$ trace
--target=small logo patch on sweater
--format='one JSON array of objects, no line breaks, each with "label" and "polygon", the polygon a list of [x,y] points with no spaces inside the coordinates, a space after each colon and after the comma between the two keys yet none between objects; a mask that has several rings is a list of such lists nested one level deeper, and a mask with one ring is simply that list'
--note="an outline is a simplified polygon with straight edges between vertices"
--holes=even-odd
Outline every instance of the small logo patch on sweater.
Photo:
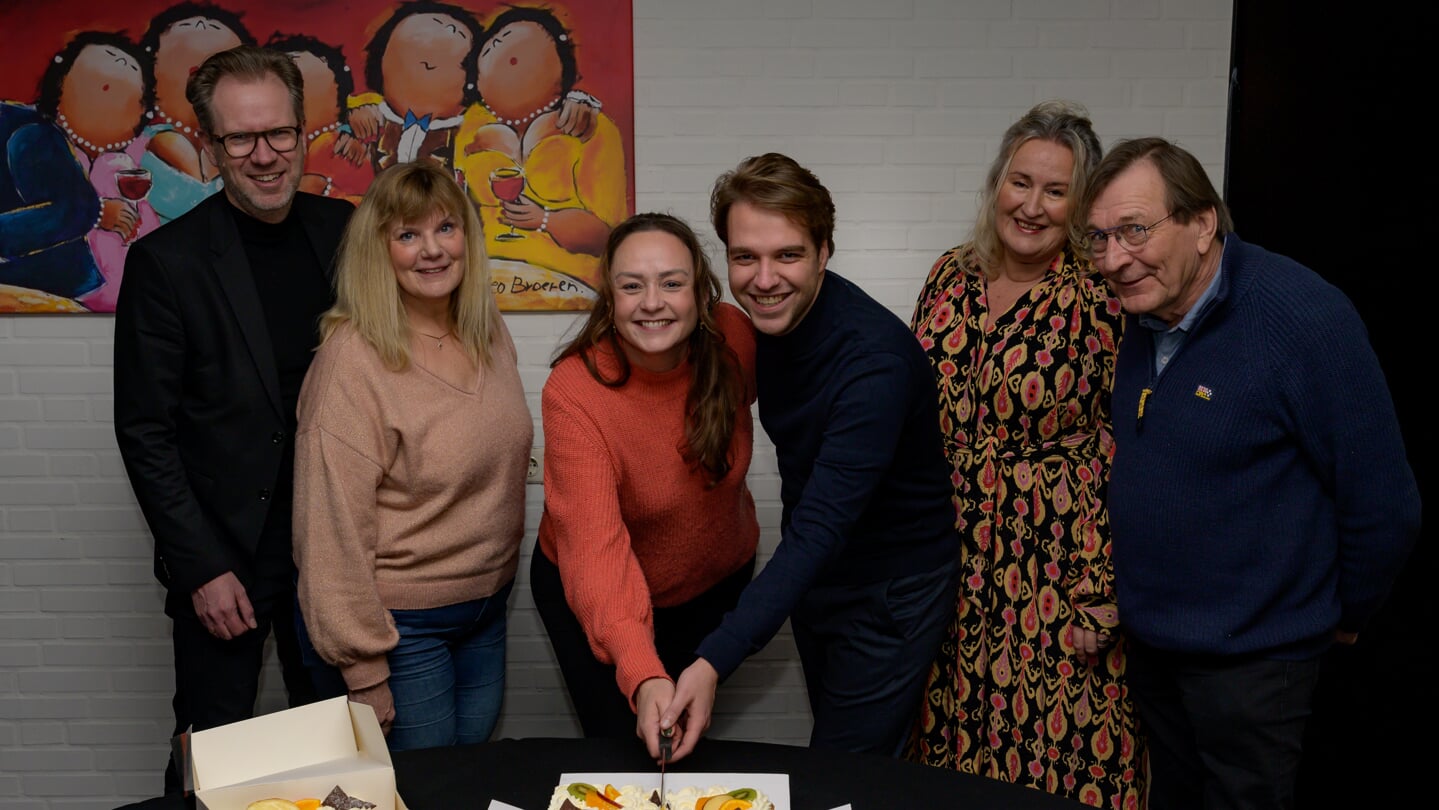
[{"label": "small logo patch on sweater", "polygon": [[1195,396],[1204,400],[1208,401],[1212,399],[1213,391],[1208,387],[1200,384],[1195,391]]}]

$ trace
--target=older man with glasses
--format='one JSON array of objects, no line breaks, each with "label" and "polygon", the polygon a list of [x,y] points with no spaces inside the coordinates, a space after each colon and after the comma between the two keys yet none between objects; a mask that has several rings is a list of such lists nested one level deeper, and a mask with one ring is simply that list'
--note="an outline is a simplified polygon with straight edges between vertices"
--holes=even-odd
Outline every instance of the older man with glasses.
[{"label": "older man with glasses", "polygon": [[[172,620],[176,672],[175,731],[202,730],[252,716],[266,639],[273,628],[289,700],[294,706],[320,696],[303,663],[295,613],[291,535],[293,444],[298,394],[317,340],[317,317],[332,304],[330,265],[353,206],[297,192],[304,162],[302,78],[286,53],[242,46],[210,57],[190,78],[186,93],[197,114],[208,158],[219,167],[224,189],[130,247],[115,323],[115,427],[121,456],[155,542],[155,573],[167,592],[165,610]],[[173,765],[166,774],[166,793],[180,790],[179,774]]]},{"label": "older man with glasses", "polygon": [[1120,624],[1129,635],[1129,687],[1148,738],[1151,766],[1150,806],[1157,808],[1292,808],[1296,770],[1322,653],[1333,644],[1353,644],[1386,595],[1419,533],[1419,499],[1386,383],[1359,317],[1343,294],[1306,267],[1238,239],[1224,203],[1193,156],[1165,140],[1151,138],[1121,142],[1102,160],[1079,207],[1083,244],[1130,317],[1120,349],[1111,406],[1116,447],[1108,498]]}]

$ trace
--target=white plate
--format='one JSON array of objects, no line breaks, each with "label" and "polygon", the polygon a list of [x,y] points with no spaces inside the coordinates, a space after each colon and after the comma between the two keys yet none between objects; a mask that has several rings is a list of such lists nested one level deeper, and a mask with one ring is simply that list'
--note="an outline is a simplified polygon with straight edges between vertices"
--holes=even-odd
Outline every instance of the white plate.
[{"label": "white plate", "polygon": [[[666,788],[670,791],[691,787],[706,788],[712,786],[721,785],[731,789],[748,787],[759,791],[767,796],[776,810],[791,810],[788,774],[762,773],[711,773],[676,771],[669,771],[666,776]],[[573,782],[583,782],[596,785],[634,785],[640,788],[658,790],[660,775],[657,770],[648,772],[624,773],[565,773],[561,775],[560,784],[567,785]]]}]

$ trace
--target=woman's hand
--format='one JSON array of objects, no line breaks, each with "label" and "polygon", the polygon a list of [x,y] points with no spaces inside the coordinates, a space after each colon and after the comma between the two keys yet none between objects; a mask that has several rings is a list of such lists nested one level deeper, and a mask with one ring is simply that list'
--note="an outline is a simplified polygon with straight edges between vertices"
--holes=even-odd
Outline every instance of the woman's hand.
[{"label": "woman's hand", "polygon": [[139,213],[133,204],[126,200],[118,198],[101,198],[101,213],[98,227],[103,230],[111,231],[120,235],[123,241],[128,242],[134,235],[139,223]]},{"label": "woman's hand", "polygon": [[336,155],[358,167],[369,161],[370,146],[349,133],[340,132],[335,140],[332,154]]},{"label": "woman's hand", "polygon": [[572,136],[582,141],[586,141],[594,134],[599,110],[589,102],[566,97],[563,101],[555,121],[555,128],[559,133]]},{"label": "woman's hand", "polygon": [[501,222],[508,225],[525,230],[539,230],[542,226],[547,226],[549,213],[542,205],[523,195],[518,199],[514,201],[502,201],[503,212]]},{"label": "woman's hand", "polygon": [[650,756],[658,760],[660,755],[659,748],[660,718],[663,710],[669,706],[675,694],[675,685],[668,678],[656,677],[644,681],[636,691],[636,708],[637,714],[636,733],[645,743]]},{"label": "woman's hand", "polygon": [[378,104],[366,104],[350,110],[347,121],[356,138],[364,142],[374,142],[378,137],[383,118]]},{"label": "woman's hand", "polygon": [[531,199],[523,196],[515,202],[501,201],[502,208],[500,222],[521,229],[548,233],[558,246],[571,253],[599,256],[602,251],[610,230],[609,226],[588,210],[581,208],[546,209]]},{"label": "woman's hand", "polygon": [[1102,652],[1113,643],[1113,635],[1107,630],[1091,630],[1071,624],[1071,632],[1073,645],[1077,654],[1082,655],[1091,666],[1098,665]]},{"label": "woman's hand", "polygon": [[395,716],[395,711],[392,695],[387,680],[376,685],[358,690],[350,690],[349,695],[349,700],[370,706],[374,711],[383,733],[387,735],[391,729]]}]

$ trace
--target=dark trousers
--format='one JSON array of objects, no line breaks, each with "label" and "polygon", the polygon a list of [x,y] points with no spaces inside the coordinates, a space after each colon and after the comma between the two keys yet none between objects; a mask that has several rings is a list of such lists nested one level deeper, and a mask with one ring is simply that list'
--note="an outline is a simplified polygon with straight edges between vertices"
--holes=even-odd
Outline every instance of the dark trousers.
[{"label": "dark trousers", "polygon": [[[189,729],[199,731],[250,718],[254,712],[266,639],[274,630],[277,653],[290,707],[302,705],[318,699],[311,675],[302,662],[294,617],[296,611],[291,572],[250,582],[246,592],[255,613],[257,628],[228,641],[216,638],[206,630],[194,612],[190,594],[172,591],[167,595],[166,612],[171,616],[175,666],[175,693],[173,701],[176,735]],[[181,792],[181,773],[172,759],[165,773],[166,794]]]},{"label": "dark trousers", "polygon": [[[598,662],[593,655],[583,628],[566,602],[558,567],[536,547],[531,560],[530,583],[533,597],[549,637],[585,737],[634,737],[637,719],[629,704],[629,696],[621,694],[616,681],[616,667]],[[753,574],[754,564],[752,560],[709,590],[689,602],[676,606],[654,608],[655,647],[667,673],[674,679],[695,660],[695,651],[703,639],[718,626],[725,613],[732,609]]]},{"label": "dark trousers", "polygon": [[813,719],[811,747],[899,757],[920,707],[924,682],[954,608],[954,570],[944,569],[869,584],[816,586],[807,593],[790,621],[804,672]]},{"label": "dark trousers", "polygon": [[1159,650],[1131,640],[1126,671],[1129,686],[1148,745],[1150,764],[1150,807],[1154,810],[1227,810],[1294,807],[1295,780],[1300,760],[1302,742],[1320,667],[1319,658],[1297,661],[1268,660],[1258,657],[1195,656]]}]

